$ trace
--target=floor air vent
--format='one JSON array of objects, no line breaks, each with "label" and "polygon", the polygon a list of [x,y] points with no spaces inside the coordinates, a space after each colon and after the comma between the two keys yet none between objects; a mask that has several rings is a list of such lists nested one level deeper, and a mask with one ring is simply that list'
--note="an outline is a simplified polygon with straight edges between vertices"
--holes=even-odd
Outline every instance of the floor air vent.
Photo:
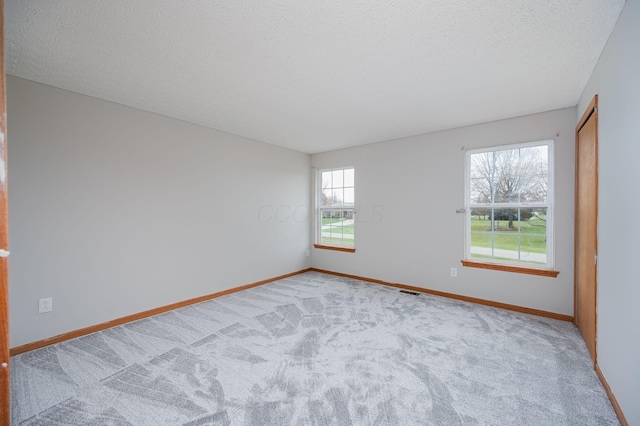
[{"label": "floor air vent", "polygon": [[406,290],[400,290],[399,292],[408,294],[416,296],[419,296],[420,294],[421,293],[415,292],[414,292]]}]

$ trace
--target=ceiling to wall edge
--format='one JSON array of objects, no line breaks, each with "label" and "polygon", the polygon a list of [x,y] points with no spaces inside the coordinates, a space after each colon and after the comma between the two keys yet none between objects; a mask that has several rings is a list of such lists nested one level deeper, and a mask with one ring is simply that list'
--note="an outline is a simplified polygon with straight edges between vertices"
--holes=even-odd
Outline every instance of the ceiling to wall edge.
[{"label": "ceiling to wall edge", "polygon": [[[143,109],[134,107],[113,101],[96,97],[67,89],[9,74],[6,75],[9,77],[35,83],[49,87],[54,89],[61,90],[81,96],[90,98],[139,111],[190,124],[212,130],[218,132],[259,142],[274,146],[280,148],[312,156],[325,153],[361,147],[383,143],[395,142],[424,135],[430,135],[453,130],[514,119],[570,108],[577,108],[578,103],[548,110],[538,111],[523,115],[509,116],[498,118],[488,121],[474,122],[459,126],[443,128],[424,133],[410,134],[391,139],[374,141],[356,145],[347,146],[340,148],[323,151],[319,151],[307,152],[299,150],[293,147],[264,140],[257,139],[252,137],[219,129],[202,124]],[[8,104],[8,111],[11,105]],[[7,125],[10,126],[9,120]]]}]

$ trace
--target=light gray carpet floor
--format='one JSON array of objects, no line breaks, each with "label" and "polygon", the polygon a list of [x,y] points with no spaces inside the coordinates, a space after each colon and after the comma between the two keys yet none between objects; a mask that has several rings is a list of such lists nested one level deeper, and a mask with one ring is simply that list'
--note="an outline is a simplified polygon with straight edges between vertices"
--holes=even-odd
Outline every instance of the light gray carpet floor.
[{"label": "light gray carpet floor", "polygon": [[401,293],[395,288],[310,272],[12,357],[11,369],[12,425],[384,425],[611,425],[619,423],[593,368],[585,346],[573,324],[423,294],[416,296]]}]

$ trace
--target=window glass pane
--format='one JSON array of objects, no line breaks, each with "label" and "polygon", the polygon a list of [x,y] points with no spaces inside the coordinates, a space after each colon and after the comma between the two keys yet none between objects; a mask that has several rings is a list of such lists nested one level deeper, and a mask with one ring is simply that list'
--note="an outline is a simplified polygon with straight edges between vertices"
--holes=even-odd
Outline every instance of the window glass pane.
[{"label": "window glass pane", "polygon": [[548,146],[525,148],[521,149],[520,172],[521,182],[520,187],[521,197],[524,202],[543,202],[547,200],[548,180]]},{"label": "window glass pane", "polygon": [[533,208],[531,209],[521,209],[521,234],[540,235],[547,235],[547,208]]},{"label": "window glass pane", "polygon": [[471,253],[471,257],[484,258],[491,258],[493,251],[493,223],[492,219],[493,209],[477,209],[471,216],[471,233],[470,237]]},{"label": "window glass pane", "polygon": [[343,170],[335,170],[332,172],[333,186],[335,188],[343,187],[344,185],[343,172],[344,174]]},{"label": "window glass pane", "polygon": [[474,200],[480,198],[493,200],[493,202],[506,203],[532,202],[536,201],[541,202],[546,201],[548,185],[548,146],[543,146],[497,151],[490,153],[471,154],[471,168],[470,172],[471,184],[470,188],[473,195],[471,202],[481,202]]},{"label": "window glass pane", "polygon": [[471,219],[472,231],[476,230],[473,226],[479,226],[490,222],[486,222],[490,219],[491,210],[487,208],[475,208],[471,210]]},{"label": "window glass pane", "polygon": [[501,260],[505,260],[518,261],[519,257],[519,237],[517,233],[498,232],[494,237],[494,249],[493,253],[494,259]]},{"label": "window glass pane", "polygon": [[492,199],[491,194],[492,188],[489,181],[483,178],[476,179],[471,179],[470,186],[470,203],[490,203]]},{"label": "window glass pane", "polygon": [[331,205],[331,197],[332,193],[331,189],[323,189],[321,193],[321,197],[320,204],[322,206],[326,206]]},{"label": "window glass pane", "polygon": [[471,232],[471,257],[488,258],[492,257],[492,253],[493,235],[490,233],[477,233]]},{"label": "window glass pane", "polygon": [[332,192],[331,204],[334,205],[341,205],[343,204],[344,196],[344,190],[342,189],[334,189]]},{"label": "window glass pane", "polygon": [[321,238],[322,244],[345,247],[354,247],[354,216],[353,209],[331,209],[322,211]]},{"label": "window glass pane", "polygon": [[322,189],[332,188],[332,172],[328,171],[326,172],[322,172],[321,175],[321,181]]},{"label": "window glass pane", "polygon": [[345,206],[353,206],[354,204],[354,198],[355,194],[354,192],[354,188],[345,188],[344,191],[344,202]]},{"label": "window glass pane", "polygon": [[494,220],[494,230],[502,232],[517,232],[519,229],[519,209],[495,209],[493,218]]},{"label": "window glass pane", "polygon": [[493,209],[487,209],[485,214],[487,215],[477,219],[472,217],[472,225],[474,218],[476,222],[472,230],[476,232],[493,232],[493,223],[492,219]]},{"label": "window glass pane", "polygon": [[[471,213],[471,257],[480,258],[491,258],[495,260],[516,260],[529,263],[546,263],[547,244],[546,225],[546,208],[537,208],[535,209],[473,209]],[[510,219],[513,219],[513,226],[509,227]],[[493,220],[490,219],[493,212]]]},{"label": "window glass pane", "polygon": [[347,187],[354,187],[355,185],[355,176],[354,169],[352,168],[350,169],[345,169],[344,172],[344,186]]},{"label": "window glass pane", "polygon": [[493,174],[493,152],[486,152],[484,153],[472,154],[470,157],[470,179],[485,179],[489,180]]},{"label": "window glass pane", "polygon": [[519,149],[503,150],[494,152],[494,167],[492,171],[493,192],[494,196],[493,202],[500,203],[515,203],[520,202],[520,197],[519,155]]},{"label": "window glass pane", "polygon": [[547,261],[547,254],[546,236],[537,236],[523,235],[520,242],[521,248],[521,261],[531,263],[536,263],[545,264]]}]

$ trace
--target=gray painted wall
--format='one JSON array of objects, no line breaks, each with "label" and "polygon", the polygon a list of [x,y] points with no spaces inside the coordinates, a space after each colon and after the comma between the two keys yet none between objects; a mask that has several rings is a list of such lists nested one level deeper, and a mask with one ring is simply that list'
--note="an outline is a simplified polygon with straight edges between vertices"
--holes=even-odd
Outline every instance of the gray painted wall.
[{"label": "gray painted wall", "polygon": [[[310,156],[278,147],[9,76],[8,81],[8,130],[10,213],[10,301],[11,347],[156,307],[295,271],[308,267],[309,225],[308,217]],[[53,297],[54,312],[37,315],[38,298]]]},{"label": "gray painted wall", "polygon": [[640,288],[638,276],[638,243],[640,232],[637,223],[637,213],[640,209],[640,199],[636,193],[640,177],[640,59],[638,44],[640,40],[640,1],[627,1],[615,28],[585,89],[577,109],[578,120],[595,94],[599,94],[599,247],[597,321],[597,343],[598,363],[631,425],[640,424],[640,369],[637,364],[640,359],[640,308]]},{"label": "gray painted wall", "polygon": [[[351,253],[314,249],[311,262],[314,267],[433,289],[564,314],[573,315],[573,228],[575,107],[550,112],[411,137],[387,142],[312,155],[312,165],[317,169],[354,165],[356,169],[356,205],[358,209],[356,225],[356,253]],[[556,269],[560,271],[558,278],[551,278],[461,267],[464,252],[464,215],[454,211],[464,205],[465,149],[476,148],[548,139],[555,139],[555,211]],[[458,278],[450,278],[450,267],[458,267]]]}]

